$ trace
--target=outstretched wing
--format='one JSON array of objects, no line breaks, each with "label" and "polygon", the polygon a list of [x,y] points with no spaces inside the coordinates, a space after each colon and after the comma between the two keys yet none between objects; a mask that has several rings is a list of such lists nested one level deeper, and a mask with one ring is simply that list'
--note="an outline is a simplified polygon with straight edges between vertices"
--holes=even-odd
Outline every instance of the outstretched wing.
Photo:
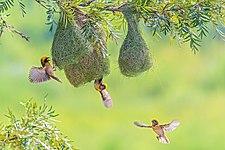
[{"label": "outstretched wing", "polygon": [[148,125],[138,122],[134,122],[135,125],[139,127],[150,128],[152,127],[149,125]]},{"label": "outstretched wing", "polygon": [[44,82],[50,80],[50,77],[42,67],[32,67],[29,72],[29,78],[30,82],[35,83],[39,83]]},{"label": "outstretched wing", "polygon": [[164,131],[170,132],[174,130],[179,126],[180,122],[177,120],[173,120],[172,122],[168,124],[162,125],[160,126],[162,127]]}]

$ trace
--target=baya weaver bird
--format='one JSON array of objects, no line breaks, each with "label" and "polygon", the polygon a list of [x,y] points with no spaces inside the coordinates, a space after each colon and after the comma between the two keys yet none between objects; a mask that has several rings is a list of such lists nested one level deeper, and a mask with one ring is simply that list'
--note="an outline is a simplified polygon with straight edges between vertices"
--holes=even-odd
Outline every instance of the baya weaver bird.
[{"label": "baya weaver bird", "polygon": [[56,77],[53,71],[54,71],[54,69],[51,65],[49,61],[49,57],[45,56],[42,56],[41,59],[41,63],[42,67],[32,67],[29,72],[29,78],[30,82],[35,83],[39,83],[47,81],[51,79],[51,78],[57,80],[55,81],[61,82],[59,78]]},{"label": "baya weaver bird", "polygon": [[102,77],[101,79],[95,80],[94,83],[94,88],[99,92],[100,92],[102,99],[103,102],[105,107],[108,108],[112,107],[112,100],[107,90],[105,89],[107,89],[107,85],[106,83],[102,83]]},{"label": "baya weaver bird", "polygon": [[139,122],[134,122],[135,125],[139,127],[148,128],[152,128],[152,129],[157,135],[157,137],[155,137],[159,140],[158,141],[164,144],[169,144],[170,142],[168,138],[166,136],[164,132],[167,131],[165,132],[170,132],[176,129],[177,127],[178,125],[179,127],[180,122],[178,120],[174,120],[170,123],[162,125],[160,125],[158,120],[157,119],[153,119],[152,121],[152,125],[151,126],[149,125],[143,124]]}]

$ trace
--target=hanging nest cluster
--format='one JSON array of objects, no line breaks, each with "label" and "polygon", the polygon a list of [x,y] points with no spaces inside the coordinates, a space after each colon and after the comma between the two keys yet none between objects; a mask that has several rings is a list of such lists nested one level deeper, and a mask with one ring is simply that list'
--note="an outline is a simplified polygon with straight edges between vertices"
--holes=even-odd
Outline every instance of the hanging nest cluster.
[{"label": "hanging nest cluster", "polygon": [[[82,24],[72,23],[68,22],[66,27],[63,22],[59,21],[57,29],[54,38],[52,46],[52,57],[53,61],[58,68],[64,70],[66,76],[72,85],[77,87],[93,80],[97,80],[109,74],[109,62],[108,55],[102,52],[106,52],[106,44],[105,39],[103,32],[100,27],[96,25],[94,30],[98,35],[100,41],[93,41],[93,39],[87,39],[82,32]],[[138,20],[133,14],[132,9],[128,3],[119,9],[123,14],[128,24],[128,31],[125,39],[120,49],[120,52],[118,60],[120,70],[122,74],[128,77],[134,77],[148,70],[152,65],[148,47],[147,46],[138,29]]]},{"label": "hanging nest cluster", "polygon": [[[69,81],[73,86],[77,87],[93,80],[99,79],[104,76],[109,74],[109,61],[108,56],[101,53],[101,48],[90,45],[91,42],[86,40],[82,33],[80,28],[77,24],[73,24],[69,23],[66,27],[62,22],[59,22],[54,38],[52,49],[52,58],[56,66],[64,70],[66,76]],[[102,41],[104,41],[103,37],[102,35]],[[106,46],[104,43],[104,49]],[[100,32],[102,30],[97,30]]]},{"label": "hanging nest cluster", "polygon": [[128,3],[121,8],[121,10],[128,24],[128,31],[125,39],[121,47],[118,61],[120,70],[122,74],[128,77],[134,77],[150,69],[152,65],[151,59],[150,57],[149,50],[144,39],[142,37],[138,29],[138,19],[132,14],[132,10],[129,5]]},{"label": "hanging nest cluster", "polygon": [[81,32],[81,31],[80,27],[76,24],[75,23],[73,24],[69,22],[67,23],[66,28],[63,22],[64,21],[59,21],[56,32],[55,33],[52,46],[52,57],[54,62],[57,66],[59,69],[63,69],[66,65],[70,64],[74,64],[79,62],[82,57],[93,51],[89,45],[91,45],[89,43],[84,37]]}]

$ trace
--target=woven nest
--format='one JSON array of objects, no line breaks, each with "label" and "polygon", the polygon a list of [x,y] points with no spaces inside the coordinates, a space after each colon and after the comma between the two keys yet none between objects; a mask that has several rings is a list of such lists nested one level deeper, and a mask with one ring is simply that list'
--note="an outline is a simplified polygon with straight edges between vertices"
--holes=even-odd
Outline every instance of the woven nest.
[{"label": "woven nest", "polygon": [[150,69],[152,65],[152,63],[150,57],[149,50],[144,40],[138,30],[138,23],[137,19],[133,16],[131,9],[129,7],[125,7],[127,8],[124,8],[123,13],[128,23],[128,32],[124,41],[121,47],[118,61],[120,70],[122,74],[128,77],[134,77]]},{"label": "woven nest", "polygon": [[78,63],[83,56],[89,54],[87,53],[91,52],[91,48],[89,47],[89,43],[83,36],[81,32],[81,29],[75,24],[71,24],[69,21],[65,29],[65,25],[61,22],[59,21],[56,32],[54,36],[52,47],[52,58],[55,64],[59,69],[63,69],[65,65],[71,64]]},{"label": "woven nest", "polygon": [[89,54],[82,57],[81,58],[79,62],[75,64],[66,65],[64,68],[64,71],[67,78],[73,86],[77,87],[93,80],[101,78],[104,76],[109,74],[110,73],[109,68],[109,61],[108,57],[104,58],[101,54],[98,53],[94,50],[93,52]]}]

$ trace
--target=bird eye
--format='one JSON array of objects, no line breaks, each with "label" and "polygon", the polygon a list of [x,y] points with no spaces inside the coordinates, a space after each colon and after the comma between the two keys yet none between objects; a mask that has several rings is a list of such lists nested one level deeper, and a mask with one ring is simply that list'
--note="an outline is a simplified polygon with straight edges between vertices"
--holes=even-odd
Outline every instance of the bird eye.
[{"label": "bird eye", "polygon": [[50,61],[48,57],[43,61],[46,63]]},{"label": "bird eye", "polygon": [[107,87],[103,84],[100,85],[101,90],[107,89],[105,88]]}]

